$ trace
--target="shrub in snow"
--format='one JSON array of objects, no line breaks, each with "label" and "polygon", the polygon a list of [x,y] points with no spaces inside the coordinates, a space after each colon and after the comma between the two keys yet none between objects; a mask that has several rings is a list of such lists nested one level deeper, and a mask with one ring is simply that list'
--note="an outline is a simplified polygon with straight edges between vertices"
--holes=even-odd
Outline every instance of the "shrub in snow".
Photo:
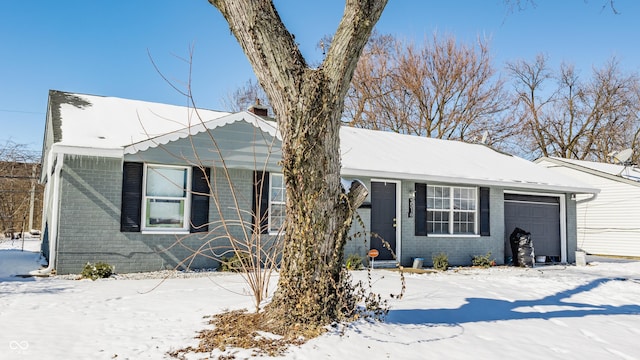
[{"label": "shrub in snow", "polygon": [[359,270],[363,268],[362,258],[359,255],[355,254],[350,254],[347,258],[345,262],[345,267],[346,265],[347,270]]},{"label": "shrub in snow", "polygon": [[225,257],[221,258],[219,263],[218,270],[220,271],[243,272],[247,270],[252,268],[253,263],[250,255],[245,253],[238,252],[231,257]]},{"label": "shrub in snow", "polygon": [[491,252],[489,252],[485,255],[476,255],[472,257],[472,265],[474,266],[487,268],[496,265],[495,260],[491,258]]},{"label": "shrub in snow", "polygon": [[100,278],[106,278],[110,277],[113,273],[113,266],[110,265],[104,262],[99,262],[95,264],[88,263],[84,267],[81,273],[81,278],[89,278],[93,280]]},{"label": "shrub in snow", "polygon": [[433,268],[437,270],[445,271],[449,268],[448,256],[443,252],[440,253],[432,256],[433,264]]}]

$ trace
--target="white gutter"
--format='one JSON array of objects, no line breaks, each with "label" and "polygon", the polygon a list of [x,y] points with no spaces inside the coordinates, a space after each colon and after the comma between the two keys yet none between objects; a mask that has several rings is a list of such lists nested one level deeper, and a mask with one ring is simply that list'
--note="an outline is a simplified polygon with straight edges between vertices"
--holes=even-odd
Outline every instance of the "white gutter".
[{"label": "white gutter", "polygon": [[[51,194],[52,198],[51,205],[51,222],[48,227],[49,251],[49,257],[48,266],[43,269],[35,270],[30,272],[30,275],[37,276],[45,276],[50,275],[55,268],[56,257],[57,253],[57,245],[59,208],[60,186],[60,177],[62,165],[63,165],[64,153],[53,146],[49,154],[49,164],[52,164],[53,158],[55,155],[55,164],[54,173],[49,176],[48,187],[48,194]],[[50,168],[45,170],[49,172]]]},{"label": "white gutter", "polygon": [[[344,167],[341,170],[341,176],[346,177],[390,178],[403,180],[459,184],[465,184],[477,186],[494,186],[512,189],[547,191],[572,193],[591,194],[599,192],[599,189],[585,186],[567,185],[558,183],[528,182],[509,179],[498,179],[466,178],[458,176],[423,174],[412,173],[359,169]],[[570,178],[566,183],[571,183]]]},{"label": "white gutter", "polygon": [[593,201],[598,197],[598,193],[593,193],[591,197],[579,200],[576,201],[576,204],[580,204]]},{"label": "white gutter", "polygon": [[64,145],[57,143],[51,146],[50,152],[54,152],[57,154],[62,153],[70,155],[98,156],[104,157],[117,158],[123,158],[124,153],[123,148],[119,147],[115,147],[103,148],[88,146],[82,146]]}]

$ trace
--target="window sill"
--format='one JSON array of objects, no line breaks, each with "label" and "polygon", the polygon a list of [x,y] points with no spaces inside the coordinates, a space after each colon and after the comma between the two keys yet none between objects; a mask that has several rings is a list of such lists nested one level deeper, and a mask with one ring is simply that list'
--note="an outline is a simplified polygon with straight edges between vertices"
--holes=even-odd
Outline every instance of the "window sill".
[{"label": "window sill", "polygon": [[482,236],[478,234],[427,234],[427,237],[431,237],[452,238],[478,238]]},{"label": "window sill", "polygon": [[169,235],[176,234],[190,234],[189,230],[181,229],[148,229],[144,230],[144,229],[140,232],[144,235],[152,235],[165,234]]}]

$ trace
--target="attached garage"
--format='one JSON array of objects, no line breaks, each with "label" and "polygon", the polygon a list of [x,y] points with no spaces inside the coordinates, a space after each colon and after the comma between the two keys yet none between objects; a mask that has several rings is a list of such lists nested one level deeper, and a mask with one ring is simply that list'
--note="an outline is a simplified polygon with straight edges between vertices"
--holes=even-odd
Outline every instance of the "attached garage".
[{"label": "attached garage", "polygon": [[536,256],[546,256],[546,261],[567,262],[566,247],[566,229],[565,220],[564,195],[528,194],[504,192],[505,230],[505,258],[513,257],[509,241],[509,237],[516,227],[531,233],[531,237]]}]

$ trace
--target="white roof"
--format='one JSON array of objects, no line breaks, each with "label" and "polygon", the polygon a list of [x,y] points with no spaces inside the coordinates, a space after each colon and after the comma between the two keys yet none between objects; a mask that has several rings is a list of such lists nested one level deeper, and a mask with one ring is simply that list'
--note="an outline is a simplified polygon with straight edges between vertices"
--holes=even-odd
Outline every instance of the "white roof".
[{"label": "white roof", "polygon": [[[363,176],[382,179],[402,179],[420,181],[492,186],[502,186],[506,188],[588,193],[596,193],[597,189],[527,160],[499,152],[483,145],[435,139],[394,133],[354,128],[345,126],[340,131],[343,176]],[[141,151],[211,129],[238,121],[245,121],[276,137],[280,138],[274,122],[265,120],[249,112],[229,113],[111,97],[64,93],[90,103],[86,106],[78,106],[62,102],[60,106],[60,123],[61,137],[55,145],[59,152],[87,155],[120,156]]]},{"label": "white roof", "polygon": [[270,122],[266,121],[252,113],[247,111],[244,111],[236,113],[232,113],[210,121],[190,125],[188,127],[155,137],[146,139],[128,146],[124,149],[124,154],[132,154],[162,145],[200,133],[206,130],[212,130],[216,128],[240,121],[244,121],[254,126],[264,132],[274,137],[281,139],[279,131],[275,122]]},{"label": "white roof", "polygon": [[107,150],[123,150],[126,146],[144,141],[157,136],[183,129],[190,126],[222,117],[230,113],[225,112],[197,109],[185,106],[178,106],[112,97],[67,93],[68,95],[76,97],[89,103],[90,105],[78,106],[63,102],[60,105],[60,115],[59,124],[61,132],[61,137],[55,146],[73,149],[75,153],[97,155],[102,149],[106,153],[114,153]]},{"label": "white roof", "polygon": [[638,182],[640,182],[640,170],[635,165],[631,166],[627,166],[619,164],[613,164],[581,160],[569,159],[554,157],[549,157],[549,159],[557,163],[564,163],[569,164],[598,172],[608,175]]},{"label": "white roof", "polygon": [[341,132],[341,146],[343,175],[364,176],[383,178],[463,184],[501,186],[514,189],[531,189],[553,191],[588,193],[598,193],[597,189],[522,158],[499,152],[481,144],[473,144],[457,141],[445,140],[349,127],[342,127]]}]

